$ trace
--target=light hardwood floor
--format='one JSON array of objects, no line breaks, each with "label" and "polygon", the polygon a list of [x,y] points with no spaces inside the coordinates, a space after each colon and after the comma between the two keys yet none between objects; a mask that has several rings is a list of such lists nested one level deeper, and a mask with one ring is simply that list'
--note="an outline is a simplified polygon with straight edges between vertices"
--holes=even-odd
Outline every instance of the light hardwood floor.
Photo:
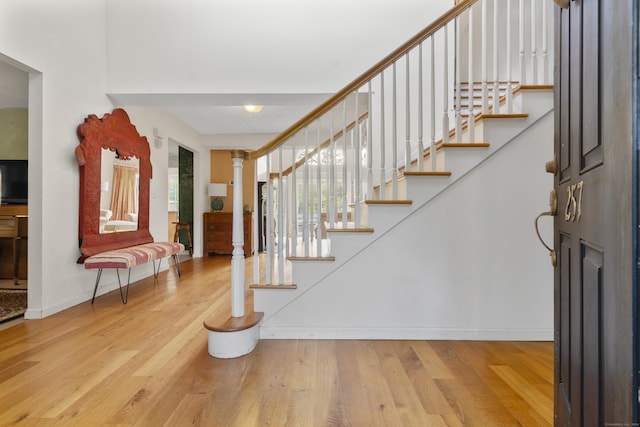
[{"label": "light hardwood floor", "polygon": [[178,280],[173,270],[162,272],[156,282],[151,278],[132,284],[128,305],[122,305],[117,291],[97,298],[93,307],[89,301],[45,319],[24,321],[0,332],[0,425],[47,426],[51,425],[230,426],[533,426],[553,425],[553,343],[521,342],[262,340],[252,354],[232,360],[213,359],[207,354],[207,336],[202,321],[227,300],[230,280],[230,256],[189,260],[182,263],[182,278]]}]

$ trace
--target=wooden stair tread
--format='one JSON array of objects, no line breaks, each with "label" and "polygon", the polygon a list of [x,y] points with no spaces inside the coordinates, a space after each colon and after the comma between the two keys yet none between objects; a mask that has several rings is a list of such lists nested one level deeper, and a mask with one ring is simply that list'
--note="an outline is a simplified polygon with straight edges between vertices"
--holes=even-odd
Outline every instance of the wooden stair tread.
[{"label": "wooden stair tread", "polygon": [[342,232],[347,233],[345,232],[362,233],[373,233],[374,231],[372,228],[362,227],[358,228],[327,228],[326,231],[329,232],[334,232],[338,233]]},{"label": "wooden stair tread", "polygon": [[364,204],[371,205],[408,205],[412,204],[412,200],[365,200]]},{"label": "wooden stair tread", "polygon": [[448,177],[452,175],[453,174],[449,171],[434,171],[436,172],[428,171],[423,172],[415,171],[405,171],[404,174],[406,176],[421,176],[430,177],[428,176],[437,177]]},{"label": "wooden stair tread", "polygon": [[284,290],[293,290],[297,289],[297,285],[293,284],[287,284],[289,285],[281,284],[283,285],[277,284],[268,285],[264,284],[254,284],[249,286],[252,289],[263,289]]},{"label": "wooden stair tread", "polygon": [[526,113],[514,113],[512,114],[483,114],[480,116],[484,119],[491,118],[496,118],[500,119],[507,118],[527,118],[529,115]]},{"label": "wooden stair tread", "polygon": [[286,258],[288,259],[286,260],[293,261],[314,261],[327,262],[331,262],[335,261],[335,257],[331,256],[320,257],[316,257],[308,256],[309,257],[301,256],[291,256]]},{"label": "wooden stair tread", "polygon": [[248,329],[256,325],[263,317],[265,313],[253,311],[254,302],[253,297],[253,292],[249,290],[245,292],[245,315],[242,317],[232,317],[231,312],[231,305],[229,300],[227,304],[222,305],[222,308],[214,312],[205,319],[203,323],[206,329],[215,332],[235,332]]},{"label": "wooden stair tread", "polygon": [[553,84],[548,84],[550,85],[523,85],[519,86],[519,89],[524,90],[551,90],[555,89]]},{"label": "wooden stair tread", "polygon": [[443,143],[442,146],[444,148],[486,148],[490,147],[490,143],[480,142],[478,143]]},{"label": "wooden stair tread", "polygon": [[205,328],[211,331],[218,332],[235,332],[249,329],[258,324],[265,314],[262,312],[253,312],[246,313],[243,317],[230,317],[232,316],[220,317],[214,315],[204,320],[204,324]]}]

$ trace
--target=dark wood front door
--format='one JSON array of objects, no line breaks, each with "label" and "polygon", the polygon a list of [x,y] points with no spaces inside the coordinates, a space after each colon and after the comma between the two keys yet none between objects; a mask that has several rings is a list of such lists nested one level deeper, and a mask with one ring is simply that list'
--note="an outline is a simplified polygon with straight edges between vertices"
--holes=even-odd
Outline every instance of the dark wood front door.
[{"label": "dark wood front door", "polygon": [[571,0],[568,9],[556,9],[555,153],[557,161],[555,188],[558,199],[558,210],[553,224],[557,265],[555,273],[555,425],[560,426],[634,426],[637,401],[634,332],[635,313],[634,210],[634,103],[635,49],[633,41],[636,2],[631,0]]}]

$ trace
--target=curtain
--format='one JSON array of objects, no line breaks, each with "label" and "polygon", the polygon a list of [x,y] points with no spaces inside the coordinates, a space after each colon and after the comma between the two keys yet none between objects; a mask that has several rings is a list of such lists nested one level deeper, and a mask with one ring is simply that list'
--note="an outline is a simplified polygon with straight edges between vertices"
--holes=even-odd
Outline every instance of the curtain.
[{"label": "curtain", "polygon": [[114,165],[113,174],[113,185],[111,201],[111,209],[113,213],[112,219],[116,220],[125,220],[126,213],[137,213],[137,180],[138,172],[138,168],[118,165]]}]

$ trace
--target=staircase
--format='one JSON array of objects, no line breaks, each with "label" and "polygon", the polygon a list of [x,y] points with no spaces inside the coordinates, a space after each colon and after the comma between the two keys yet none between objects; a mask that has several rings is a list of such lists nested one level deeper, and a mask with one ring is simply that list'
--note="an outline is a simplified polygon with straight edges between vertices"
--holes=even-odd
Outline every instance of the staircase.
[{"label": "staircase", "polygon": [[[537,212],[544,209],[552,179],[544,176],[543,165],[552,155],[553,134],[553,89],[545,79],[549,75],[547,2],[537,0],[503,11],[498,0],[468,0],[461,3],[260,150],[234,155],[234,191],[242,192],[242,159],[264,157],[268,173],[264,200],[254,199],[267,207],[267,218],[254,218],[254,245],[257,253],[257,220],[267,223],[266,254],[253,255],[253,279],[245,280],[242,234],[241,205],[233,208],[240,213],[234,224],[232,303],[233,332],[207,322],[211,355],[231,358],[251,351],[260,338],[425,339],[552,339],[552,269],[535,238],[532,223]],[[252,284],[253,308],[245,308],[245,282]],[[245,339],[240,345],[234,344],[234,332]]]}]

